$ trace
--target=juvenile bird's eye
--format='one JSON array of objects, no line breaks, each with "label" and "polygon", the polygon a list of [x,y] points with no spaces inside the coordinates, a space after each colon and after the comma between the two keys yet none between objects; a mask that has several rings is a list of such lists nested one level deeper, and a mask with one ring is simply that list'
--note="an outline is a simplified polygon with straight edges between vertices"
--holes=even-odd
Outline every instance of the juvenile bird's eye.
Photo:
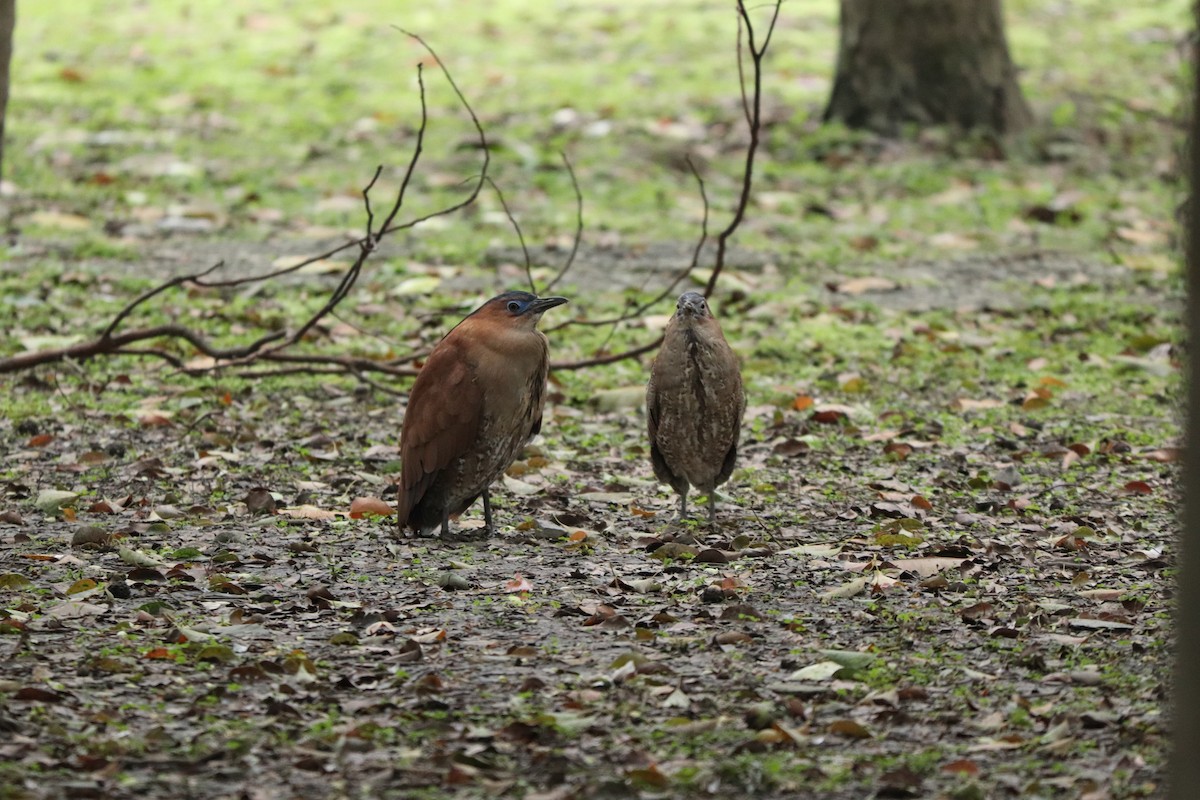
[{"label": "juvenile bird's eye", "polygon": [[518,313],[521,308],[520,304],[516,300],[510,301],[507,305],[507,310],[511,313]]}]

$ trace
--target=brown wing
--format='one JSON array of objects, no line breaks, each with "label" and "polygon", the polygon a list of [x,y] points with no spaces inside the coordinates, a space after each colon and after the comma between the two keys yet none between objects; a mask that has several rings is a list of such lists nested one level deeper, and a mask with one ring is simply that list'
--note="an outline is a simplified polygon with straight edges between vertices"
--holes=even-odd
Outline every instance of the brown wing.
[{"label": "brown wing", "polygon": [[453,337],[448,336],[434,349],[413,385],[403,425],[400,445],[402,465],[398,494],[398,519],[401,526],[405,525],[411,512],[440,473],[471,446],[477,436],[483,401],[482,391],[474,380],[472,368]]},{"label": "brown wing", "polygon": [[648,436],[650,442],[652,467],[655,475],[660,481],[669,485],[678,492],[686,491],[688,483],[672,471],[666,461],[658,444],[657,435],[660,416],[660,401],[657,377],[658,362],[657,357],[651,368],[651,376],[647,384],[646,401]]},{"label": "brown wing", "polygon": [[651,365],[651,374],[648,381],[645,400],[646,404],[648,433],[651,443],[655,442],[659,419],[658,394],[656,376],[657,358]]},{"label": "brown wing", "polygon": [[715,481],[715,485],[723,484],[729,479],[736,464],[741,425],[745,411],[745,394],[740,372],[740,366],[735,354],[724,338],[717,325],[716,334],[719,340],[716,348],[717,356],[721,363],[720,370],[732,386],[732,390],[729,394],[733,407],[733,414],[731,419],[733,426],[733,437]]}]

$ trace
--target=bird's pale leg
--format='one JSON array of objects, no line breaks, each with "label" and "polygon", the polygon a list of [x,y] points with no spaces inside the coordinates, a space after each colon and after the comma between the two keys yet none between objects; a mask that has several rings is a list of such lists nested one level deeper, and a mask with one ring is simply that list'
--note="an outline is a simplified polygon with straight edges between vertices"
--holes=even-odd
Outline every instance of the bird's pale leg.
[{"label": "bird's pale leg", "polygon": [[447,510],[443,515],[441,526],[441,534],[443,538],[448,538],[450,534],[449,521],[449,514]]},{"label": "bird's pale leg", "polygon": [[686,518],[687,506],[687,488],[684,491],[680,492],[679,515],[678,517],[680,521],[684,520]]},{"label": "bird's pale leg", "polygon": [[716,525],[716,509],[717,501],[716,492],[715,489],[709,492],[708,500],[709,524],[711,528]]},{"label": "bird's pale leg", "polygon": [[485,488],[482,494],[484,514],[485,518],[485,531],[489,534],[493,533],[493,525],[490,499],[488,489]]}]

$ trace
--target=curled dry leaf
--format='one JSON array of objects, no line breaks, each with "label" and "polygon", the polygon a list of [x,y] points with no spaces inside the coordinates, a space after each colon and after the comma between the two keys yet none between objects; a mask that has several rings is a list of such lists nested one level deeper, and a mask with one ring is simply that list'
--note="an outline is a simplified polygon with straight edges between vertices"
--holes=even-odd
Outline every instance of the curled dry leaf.
[{"label": "curled dry leaf", "polygon": [[1037,388],[1027,393],[1022,402],[1021,406],[1023,410],[1034,410],[1044,408],[1048,406],[1053,396],[1049,389],[1042,388]]},{"label": "curled dry leaf", "polygon": [[1178,461],[1182,458],[1183,448],[1179,447],[1164,447],[1152,451],[1146,454],[1145,458],[1162,463],[1173,463]]},{"label": "curled dry leaf", "polygon": [[970,411],[983,410],[1004,407],[1003,401],[991,398],[977,399],[965,398],[961,397],[955,399],[951,404],[952,409],[960,411]]},{"label": "curled dry leaf", "polygon": [[532,591],[533,588],[531,583],[519,573],[515,573],[513,578],[504,584],[504,591],[508,593],[520,593]]},{"label": "curled dry leaf", "polygon": [[912,573],[924,578],[930,577],[939,573],[944,570],[955,569],[959,568],[966,560],[961,558],[933,557],[922,557],[924,558],[900,559],[889,559],[888,563],[906,572]]},{"label": "curled dry leaf", "polygon": [[872,292],[889,292],[894,291],[900,287],[895,281],[878,276],[865,276],[846,280],[831,284],[827,284],[827,288],[832,292],[854,296]]},{"label": "curled dry leaf", "polygon": [[34,585],[27,577],[19,573],[4,573],[0,575],[0,589],[14,590],[21,589]]},{"label": "curled dry leaf", "polygon": [[794,458],[805,454],[809,452],[811,448],[809,444],[802,440],[794,438],[788,438],[775,444],[772,449],[773,453],[788,458]]},{"label": "curled dry leaf", "polygon": [[297,507],[282,508],[278,509],[278,513],[282,516],[299,519],[320,520],[329,520],[334,519],[338,516],[337,512],[321,509],[312,505],[305,504]]},{"label": "curled dry leaf", "polygon": [[46,514],[51,514],[62,509],[66,505],[78,497],[77,493],[68,491],[48,489],[39,490],[35,503],[36,508]]},{"label": "curled dry leaf", "polygon": [[96,546],[100,546],[108,544],[111,539],[111,535],[107,531],[102,528],[97,526],[86,525],[77,529],[72,535],[71,544],[72,547],[78,547],[91,545]]},{"label": "curled dry leaf", "polygon": [[118,554],[122,561],[135,567],[148,568],[153,568],[164,566],[164,562],[159,558],[150,555],[140,550],[124,547],[119,547]]},{"label": "curled dry leaf", "polygon": [[18,701],[33,702],[40,702],[55,703],[60,702],[66,697],[52,690],[34,686],[27,686],[19,689],[12,695],[13,699]]},{"label": "curled dry leaf", "polygon": [[136,416],[138,424],[142,427],[162,427],[172,424],[172,413],[160,410],[145,410],[139,412]]},{"label": "curled dry leaf", "polygon": [[627,779],[636,787],[653,790],[667,790],[670,785],[670,778],[660,771],[657,765],[652,764],[644,768],[630,770],[626,772]]},{"label": "curled dry leaf", "polygon": [[959,774],[970,776],[975,776],[979,774],[981,770],[977,763],[968,759],[958,759],[942,766],[941,770],[946,773]]},{"label": "curled dry leaf", "polygon": [[254,514],[274,514],[277,509],[277,504],[272,492],[260,486],[249,491],[243,501],[246,506],[248,511]]},{"label": "curled dry leaf", "polygon": [[750,635],[743,632],[735,631],[719,632],[714,638],[713,642],[719,646],[734,646],[753,643],[754,639]]},{"label": "curled dry leaf", "polygon": [[857,721],[849,719],[840,719],[831,722],[828,728],[829,732],[846,738],[855,739],[864,739],[871,738],[872,735],[867,728]]},{"label": "curled dry leaf", "polygon": [[821,594],[820,598],[824,600],[849,598],[857,595],[864,591],[870,582],[870,578],[861,576],[842,585],[826,591]]},{"label": "curled dry leaf", "polygon": [[390,516],[396,512],[382,499],[372,496],[357,497],[352,501],[349,513],[351,519],[360,519],[369,515],[382,516]]}]

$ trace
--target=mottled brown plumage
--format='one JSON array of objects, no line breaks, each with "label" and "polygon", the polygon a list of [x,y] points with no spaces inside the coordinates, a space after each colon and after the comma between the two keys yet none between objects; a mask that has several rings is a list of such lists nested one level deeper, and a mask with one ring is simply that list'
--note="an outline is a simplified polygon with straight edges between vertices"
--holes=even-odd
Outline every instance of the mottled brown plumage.
[{"label": "mottled brown plumage", "polygon": [[482,496],[487,531],[493,530],[488,487],[507,469],[541,427],[548,362],[548,339],[535,327],[544,311],[568,301],[560,297],[539,298],[527,292],[508,292],[492,298],[453,328],[434,348],[413,385],[403,423],[400,446],[402,465],[397,493],[399,526],[424,535],[440,526],[443,536],[449,533],[449,516],[461,514]]},{"label": "mottled brown plumage", "polygon": [[724,337],[703,296],[695,292],[687,292],[679,297],[676,311],[669,322],[661,348],[652,366],[646,394],[652,466],[658,479],[672,486],[680,498],[679,515],[685,517],[687,494],[691,485],[709,497],[709,521],[715,521],[716,487],[728,480],[735,463],[745,401],[737,359]]}]

